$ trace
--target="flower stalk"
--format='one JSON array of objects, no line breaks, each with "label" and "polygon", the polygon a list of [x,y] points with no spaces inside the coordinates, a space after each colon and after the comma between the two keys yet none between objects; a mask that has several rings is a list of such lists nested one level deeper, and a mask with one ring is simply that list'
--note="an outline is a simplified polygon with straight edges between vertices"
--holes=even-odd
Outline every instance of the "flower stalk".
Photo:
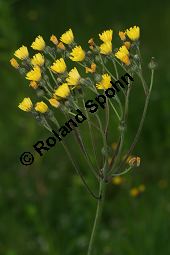
[{"label": "flower stalk", "polygon": [[[30,58],[30,54],[26,46],[21,46],[14,54],[18,61],[14,58],[10,59],[11,66],[28,80],[30,89],[34,89],[39,100],[34,102],[28,97],[24,98],[18,106],[22,111],[32,114],[39,124],[53,134],[52,126],[57,127],[58,131],[63,138],[70,133],[74,136],[76,142],[87,165],[87,170],[93,174],[94,180],[99,186],[99,190],[97,195],[89,186],[85,176],[79,168],[78,164],[66,142],[61,139],[61,143],[65,150],[76,172],[89,194],[96,200],[97,204],[96,213],[87,251],[87,255],[92,255],[95,245],[96,235],[102,212],[105,196],[106,186],[109,185],[113,177],[117,178],[121,175],[128,173],[132,168],[140,166],[140,157],[135,157],[128,161],[139,139],[144,123],[152,90],[154,75],[154,71],[156,64],[153,58],[150,63],[151,75],[150,85],[148,86],[143,74],[142,65],[142,59],[139,47],[140,29],[137,25],[118,33],[121,41],[121,45],[114,49],[112,44],[113,36],[113,31],[110,29],[98,34],[101,44],[97,45],[92,37],[88,42],[89,46],[88,52],[76,42],[72,28],[61,35],[58,40],[54,34],[49,38],[52,46],[48,46],[42,36],[37,36],[31,46],[37,53]],[[127,137],[127,128],[129,121],[129,104],[132,96],[130,91],[139,87],[131,85],[137,75],[142,85],[144,92],[145,101],[143,110],[137,131],[130,146],[127,151],[125,144]],[[77,112],[81,112],[83,117],[87,120],[87,129],[86,133],[77,125],[84,120],[76,121]],[[111,120],[114,117],[114,124],[119,131],[117,137],[113,137],[113,132]],[[66,121],[65,125],[61,127],[56,114],[61,114]],[[91,154],[86,145],[87,135],[89,135],[92,152]],[[114,149],[110,145],[114,138],[117,144]],[[68,67],[71,61],[75,65],[70,71]],[[95,96],[94,100],[86,100],[89,95]],[[120,82],[119,77],[124,78],[126,86]],[[103,115],[97,110],[102,108],[105,111]],[[109,94],[109,88],[113,95],[105,96]],[[121,76],[122,70],[127,75]],[[132,191],[134,196],[139,191]],[[121,179],[116,179],[119,184]],[[117,89],[117,83],[120,85]]]}]

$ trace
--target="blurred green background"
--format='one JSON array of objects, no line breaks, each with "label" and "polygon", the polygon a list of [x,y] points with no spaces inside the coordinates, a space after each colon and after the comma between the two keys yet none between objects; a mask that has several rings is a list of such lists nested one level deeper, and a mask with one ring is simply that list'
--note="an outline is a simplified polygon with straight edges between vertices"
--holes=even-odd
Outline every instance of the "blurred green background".
[{"label": "blurred green background", "polygon": [[[170,131],[170,100],[170,74],[169,70],[170,52],[170,1],[122,1],[116,0],[94,1],[87,1],[65,0],[61,1],[33,0],[0,0],[0,77],[1,87],[0,100],[1,104],[0,139],[0,255],[41,255],[45,254],[54,255],[73,255],[86,254],[86,251],[96,206],[96,202],[86,193],[61,146],[56,147],[40,158],[30,167],[25,167],[20,164],[19,157],[22,152],[29,150],[36,141],[48,137],[48,133],[39,126],[31,116],[21,112],[17,107],[19,101],[25,96],[30,96],[31,92],[23,78],[18,75],[9,64],[9,60],[16,49],[22,44],[29,46],[36,36],[41,34],[47,42],[52,33],[58,36],[71,27],[81,45],[85,46],[89,38],[108,28],[112,28],[116,31],[135,25],[141,26],[141,48],[145,67],[145,76],[149,80],[149,72],[147,65],[151,57],[155,57],[158,63],[155,78],[154,87],[147,116],[141,138],[135,150],[136,154],[141,156],[142,160],[141,166],[131,173],[127,175],[125,184],[118,186],[110,185],[107,192],[107,199],[101,224],[98,230],[94,254],[111,255],[141,255],[146,254],[151,255],[170,254],[169,234],[170,230],[170,204],[169,173]],[[133,102],[129,131],[131,135],[135,132],[139,113],[141,95],[138,93]],[[146,191],[139,197],[134,198],[129,195],[129,189],[143,183],[146,187]],[[80,159],[80,165],[83,172],[88,172],[87,165]],[[89,178],[90,185],[96,188],[94,182]],[[76,146],[74,152],[78,154]]]}]

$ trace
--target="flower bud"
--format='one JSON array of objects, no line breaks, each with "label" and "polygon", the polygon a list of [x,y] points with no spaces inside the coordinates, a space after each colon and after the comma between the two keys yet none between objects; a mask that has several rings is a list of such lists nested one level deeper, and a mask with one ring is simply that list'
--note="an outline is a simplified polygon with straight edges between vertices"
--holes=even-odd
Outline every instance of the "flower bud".
[{"label": "flower bud", "polygon": [[158,65],[157,62],[156,62],[154,57],[152,57],[150,63],[148,64],[148,68],[152,70],[155,70],[156,69]]},{"label": "flower bud", "polygon": [[97,74],[97,72],[94,76],[94,80],[97,82],[100,82],[102,78],[101,74]]}]

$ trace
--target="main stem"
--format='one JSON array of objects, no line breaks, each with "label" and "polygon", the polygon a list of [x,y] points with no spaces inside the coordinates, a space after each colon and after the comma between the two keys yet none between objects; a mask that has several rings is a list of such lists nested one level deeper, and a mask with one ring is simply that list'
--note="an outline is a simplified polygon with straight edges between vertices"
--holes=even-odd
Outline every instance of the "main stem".
[{"label": "main stem", "polygon": [[92,231],[89,244],[88,249],[87,255],[91,255],[92,253],[92,251],[95,239],[97,228],[97,227],[99,223],[102,211],[103,204],[105,195],[105,186],[106,184],[103,179],[100,179],[99,190],[99,195],[100,199],[98,199],[96,213],[94,222]]}]

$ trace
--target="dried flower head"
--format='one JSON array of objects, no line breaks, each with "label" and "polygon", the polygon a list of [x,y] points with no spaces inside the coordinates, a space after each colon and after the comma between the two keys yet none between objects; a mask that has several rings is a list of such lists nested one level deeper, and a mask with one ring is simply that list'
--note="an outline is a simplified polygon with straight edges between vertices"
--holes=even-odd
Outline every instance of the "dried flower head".
[{"label": "dried flower head", "polygon": [[58,45],[59,42],[58,41],[57,37],[54,35],[53,34],[50,38],[50,40],[54,45]]},{"label": "dried flower head", "polygon": [[10,61],[11,66],[15,68],[16,69],[20,68],[19,67],[19,65],[16,59],[14,58],[13,57]]},{"label": "dried flower head", "polygon": [[130,162],[128,162],[131,167],[139,167],[140,165],[141,160],[140,157],[133,157],[128,161]]},{"label": "dried flower head", "polygon": [[119,36],[122,41],[125,41],[126,39],[126,33],[122,31],[119,31]]},{"label": "dried flower head", "polygon": [[37,89],[39,85],[37,82],[33,81],[31,81],[29,85],[31,87],[34,89]]}]

